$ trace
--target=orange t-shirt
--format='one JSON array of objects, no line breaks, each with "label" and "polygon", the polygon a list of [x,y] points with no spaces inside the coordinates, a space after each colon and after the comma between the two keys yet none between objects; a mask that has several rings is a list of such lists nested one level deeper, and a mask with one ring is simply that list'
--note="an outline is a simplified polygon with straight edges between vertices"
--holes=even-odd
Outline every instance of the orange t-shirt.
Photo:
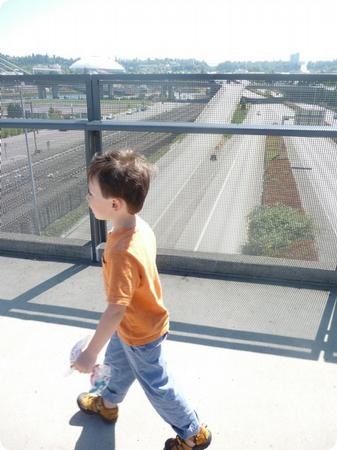
[{"label": "orange t-shirt", "polygon": [[117,331],[121,339],[129,345],[143,345],[157,339],[169,331],[169,317],[168,312],[163,303],[161,286],[156,264],[156,238],[150,226],[140,217],[136,215],[136,226],[132,228],[123,228],[109,232],[102,259],[104,285],[108,303],[128,306]]}]

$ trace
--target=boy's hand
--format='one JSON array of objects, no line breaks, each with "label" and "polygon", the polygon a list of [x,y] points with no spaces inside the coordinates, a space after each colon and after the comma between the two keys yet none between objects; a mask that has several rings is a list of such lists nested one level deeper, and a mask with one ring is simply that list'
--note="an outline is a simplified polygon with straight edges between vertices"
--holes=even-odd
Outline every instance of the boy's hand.
[{"label": "boy's hand", "polygon": [[91,373],[96,362],[97,356],[117,328],[124,315],[127,306],[113,304],[109,304],[101,317],[95,333],[87,347],[79,356],[76,361],[71,366],[82,373]]},{"label": "boy's hand", "polygon": [[97,355],[90,353],[86,350],[84,350],[73,364],[72,367],[82,373],[91,373],[96,363]]}]

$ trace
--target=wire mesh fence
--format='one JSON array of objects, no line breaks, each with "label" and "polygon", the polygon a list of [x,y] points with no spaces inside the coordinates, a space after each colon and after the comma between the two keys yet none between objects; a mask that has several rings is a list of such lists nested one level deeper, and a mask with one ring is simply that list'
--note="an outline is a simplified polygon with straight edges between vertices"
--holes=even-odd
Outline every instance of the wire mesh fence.
[{"label": "wire mesh fence", "polygon": [[[9,136],[2,139],[3,152],[2,157],[1,186],[1,231],[13,233],[24,233],[51,236],[68,236],[72,227],[83,215],[89,215],[85,204],[86,182],[86,168],[83,132],[74,131],[62,132],[55,130],[43,130],[27,131],[17,128],[18,134],[14,136]],[[85,239],[90,240],[90,232]]]},{"label": "wire mesh fence", "polygon": [[[290,263],[307,261],[334,270],[337,263],[337,177],[336,138],[283,136],[280,130],[273,135],[201,134],[143,131],[110,130],[101,131],[101,150],[131,148],[141,153],[159,167],[141,214],[154,229],[160,248],[219,254],[267,256]],[[270,76],[265,79],[217,79],[205,75],[203,79],[157,79],[142,77],[136,80],[119,77],[98,79],[98,97],[92,106],[92,94],[88,90],[87,79],[62,82],[55,78],[23,82],[0,79],[1,103],[1,119],[29,118],[51,120],[67,120],[86,119],[96,107],[96,119],[103,123],[130,122],[192,122],[202,124],[237,124],[270,127],[288,125],[337,128],[337,81],[307,81],[290,79],[275,80]],[[90,225],[85,201],[86,185],[86,139],[83,131],[73,131],[1,128],[1,231],[52,235],[90,240]]]}]

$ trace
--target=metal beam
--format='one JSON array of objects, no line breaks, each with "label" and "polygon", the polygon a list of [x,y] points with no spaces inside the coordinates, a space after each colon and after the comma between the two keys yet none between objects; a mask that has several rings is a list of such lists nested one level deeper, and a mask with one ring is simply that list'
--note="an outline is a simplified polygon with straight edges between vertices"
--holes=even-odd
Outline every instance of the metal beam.
[{"label": "metal beam", "polygon": [[144,82],[149,81],[204,81],[239,80],[272,81],[295,81],[314,82],[337,81],[337,74],[297,74],[275,73],[271,74],[261,73],[227,73],[205,74],[119,74],[101,74],[97,75],[81,74],[43,74],[27,75],[0,75],[0,83],[10,84],[14,82],[37,83],[50,82],[63,84],[66,83],[81,83],[86,84],[87,79],[95,80],[99,80],[103,82],[112,81],[140,81]]},{"label": "metal beam", "polygon": [[[86,85],[87,113],[89,121],[94,121],[101,118],[100,91],[99,80],[91,78],[87,80]],[[92,256],[94,262],[99,262],[99,257],[97,249],[100,244],[106,241],[107,230],[106,229],[106,222],[95,218],[91,210],[89,211],[90,217],[91,243],[92,245]],[[99,128],[93,129],[89,129],[86,125],[85,132],[86,165],[88,167],[95,153],[103,153],[101,130]],[[87,126],[88,121],[85,122]]]},{"label": "metal beam", "polygon": [[122,122],[116,121],[95,121],[87,123],[87,128],[99,129],[103,131],[110,130],[144,132],[158,132],[212,134],[230,134],[253,135],[276,135],[285,136],[308,137],[337,137],[337,128],[322,126],[311,126],[273,125],[263,126],[257,125],[227,124],[229,125],[218,124],[182,122],[166,122],[126,121]]},{"label": "metal beam", "polygon": [[88,121],[86,120],[60,120],[38,119],[0,119],[0,128],[18,128],[41,129],[60,129],[64,130],[68,129],[75,130],[86,130]]},{"label": "metal beam", "polygon": [[110,121],[92,120],[54,120],[32,119],[0,119],[0,128],[13,128],[46,129],[75,130],[94,131],[100,132],[109,130],[114,131],[121,131],[175,133],[217,134],[263,135],[270,135],[302,137],[314,137],[337,138],[337,128],[327,126],[273,125],[264,126],[258,125],[227,124],[229,125],[188,122],[172,122],[138,121],[120,121],[114,120]]}]

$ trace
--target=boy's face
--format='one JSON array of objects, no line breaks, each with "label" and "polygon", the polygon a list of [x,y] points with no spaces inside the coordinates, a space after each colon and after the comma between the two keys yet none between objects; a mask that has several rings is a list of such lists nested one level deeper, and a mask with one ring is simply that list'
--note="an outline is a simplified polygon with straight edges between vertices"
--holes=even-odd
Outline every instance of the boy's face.
[{"label": "boy's face", "polygon": [[97,219],[102,220],[113,220],[116,214],[116,212],[120,207],[120,199],[108,198],[108,199],[103,197],[99,184],[96,178],[92,178],[88,183],[88,192],[86,196],[86,199],[90,208]]}]

